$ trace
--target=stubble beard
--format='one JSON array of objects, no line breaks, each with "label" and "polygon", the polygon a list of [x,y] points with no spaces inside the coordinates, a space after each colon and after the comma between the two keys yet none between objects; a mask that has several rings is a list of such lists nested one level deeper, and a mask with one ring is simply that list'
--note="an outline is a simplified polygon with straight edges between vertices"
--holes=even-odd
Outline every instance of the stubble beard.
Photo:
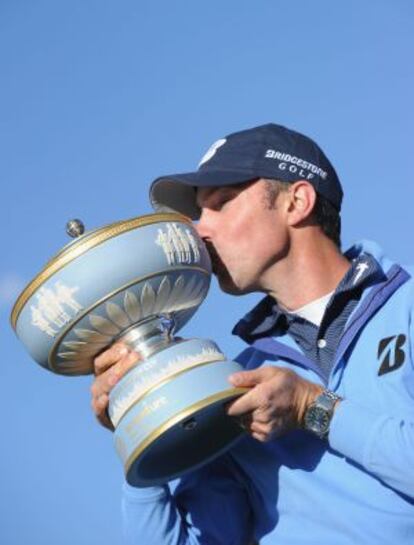
[{"label": "stubble beard", "polygon": [[221,290],[229,295],[240,296],[256,291],[255,287],[249,286],[243,287],[235,280],[215,248],[211,243],[207,242],[206,245],[211,259],[213,276],[216,276],[218,282]]},{"label": "stubble beard", "polygon": [[216,249],[211,242],[205,241],[206,246],[211,259],[213,276],[214,275],[217,279],[220,287],[223,292],[233,295],[242,295],[243,293],[237,286],[234,282],[230,273],[228,269],[221,258]]}]

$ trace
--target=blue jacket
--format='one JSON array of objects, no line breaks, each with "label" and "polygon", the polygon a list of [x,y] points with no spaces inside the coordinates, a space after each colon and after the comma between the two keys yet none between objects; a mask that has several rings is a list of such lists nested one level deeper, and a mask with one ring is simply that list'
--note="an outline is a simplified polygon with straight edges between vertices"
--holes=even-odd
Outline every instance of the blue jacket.
[{"label": "blue jacket", "polygon": [[[333,416],[328,442],[300,430],[288,433],[284,437],[264,444],[246,436],[224,455],[202,468],[164,487],[138,489],[124,484],[123,511],[126,542],[132,544],[159,545],[246,545],[255,538],[262,545],[357,545],[414,544],[414,402],[413,336],[414,283],[410,271],[388,260],[375,243],[364,242],[353,247],[346,255],[351,258],[364,251],[376,258],[384,273],[383,278],[366,290],[350,317],[338,347],[335,364],[326,384],[315,364],[304,356],[290,336],[258,338],[237,358],[248,370],[265,364],[288,367],[306,379],[326,386],[344,398]],[[256,318],[250,314],[245,322]]]}]

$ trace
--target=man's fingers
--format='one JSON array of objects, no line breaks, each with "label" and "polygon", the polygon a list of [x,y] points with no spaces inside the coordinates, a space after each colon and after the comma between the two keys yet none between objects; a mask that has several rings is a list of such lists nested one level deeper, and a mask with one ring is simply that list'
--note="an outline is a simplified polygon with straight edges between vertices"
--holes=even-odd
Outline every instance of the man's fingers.
[{"label": "man's fingers", "polygon": [[108,395],[111,390],[116,383],[119,379],[117,374],[114,371],[114,369],[110,369],[95,379],[91,386],[91,391],[92,397],[97,401],[103,394]]},{"label": "man's fingers", "polygon": [[241,387],[251,387],[261,383],[268,380],[274,376],[278,373],[278,368],[271,366],[264,366],[259,368],[251,370],[245,371],[241,371],[233,374],[229,376],[229,380],[234,386]]},{"label": "man's fingers", "polygon": [[95,373],[97,376],[103,373],[113,365],[119,361],[126,356],[129,352],[128,347],[123,344],[119,343],[114,345],[109,349],[104,352],[94,360]]},{"label": "man's fingers", "polygon": [[270,422],[275,415],[273,411],[269,408],[265,410],[261,409],[262,408],[258,408],[254,410],[252,414],[252,418],[254,421],[266,424],[266,423]]},{"label": "man's fingers", "polygon": [[129,352],[127,356],[119,360],[108,369],[97,376],[94,381],[91,387],[91,393],[94,398],[98,398],[103,394],[109,394],[115,385],[131,368],[135,366],[139,358],[138,354],[134,352]]},{"label": "man's fingers", "polygon": [[227,413],[231,416],[237,416],[247,412],[260,411],[268,414],[272,409],[272,405],[274,396],[275,388],[272,381],[269,380],[261,384],[255,386],[251,390],[227,406]]},{"label": "man's fingers", "polygon": [[109,397],[107,394],[103,394],[96,398],[92,398],[92,402],[91,405],[96,417],[101,424],[105,427],[113,431],[114,427],[108,415],[107,409],[109,401]]},{"label": "man's fingers", "polygon": [[123,358],[117,363],[113,367],[113,371],[116,376],[120,379],[142,359],[138,353],[131,351]]},{"label": "man's fingers", "polygon": [[250,426],[251,432],[253,433],[257,433],[268,436],[270,437],[273,432],[273,426],[269,423],[263,423],[253,420]]},{"label": "man's fingers", "polygon": [[[115,385],[129,370],[135,366],[140,359],[139,355],[134,352],[129,352],[124,358],[120,359],[108,369],[97,376],[91,386],[91,390],[92,398],[91,405],[96,417],[101,424],[112,431],[114,428],[108,416],[107,410],[109,401],[109,394]],[[106,361],[111,361],[108,357]]]},{"label": "man's fingers", "polygon": [[97,415],[106,410],[109,400],[109,396],[106,394],[102,394],[96,397],[92,397],[91,404],[92,408],[96,415]]},{"label": "man's fingers", "polygon": [[252,411],[257,408],[257,400],[255,391],[251,390],[234,401],[227,406],[227,414],[230,416],[239,416]]},{"label": "man's fingers", "polygon": [[267,436],[264,434],[263,434],[256,432],[251,433],[252,437],[261,442],[266,442],[269,440]]}]

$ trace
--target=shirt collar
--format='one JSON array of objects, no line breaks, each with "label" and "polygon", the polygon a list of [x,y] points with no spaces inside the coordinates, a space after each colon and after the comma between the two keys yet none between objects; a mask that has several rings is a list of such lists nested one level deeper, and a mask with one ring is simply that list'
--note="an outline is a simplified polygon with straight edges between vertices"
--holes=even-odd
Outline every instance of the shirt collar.
[{"label": "shirt collar", "polygon": [[[271,330],[274,335],[283,334],[287,330],[288,324],[295,320],[304,320],[304,319],[283,311],[272,296],[266,296],[248,313],[236,324],[232,332],[233,334],[237,335],[247,342],[250,343],[259,338],[268,335]],[[381,280],[386,276],[377,260],[372,255],[367,252],[363,252],[356,256],[352,256],[352,249],[344,254],[348,259],[351,259],[351,266],[338,285],[328,305],[332,305],[339,294],[345,294],[360,288],[364,289]]]}]

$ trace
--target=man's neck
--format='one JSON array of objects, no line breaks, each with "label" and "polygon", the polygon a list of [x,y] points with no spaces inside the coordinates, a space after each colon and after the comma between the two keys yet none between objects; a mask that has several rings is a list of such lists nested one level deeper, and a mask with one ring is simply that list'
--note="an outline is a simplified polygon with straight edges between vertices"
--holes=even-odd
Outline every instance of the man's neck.
[{"label": "man's neck", "polygon": [[293,310],[301,307],[335,290],[337,286],[350,267],[350,263],[335,245],[335,244],[325,237],[309,237],[305,240],[301,240],[299,244],[292,244],[288,256],[274,265],[266,272],[263,284],[266,292],[273,297],[286,309]]}]

